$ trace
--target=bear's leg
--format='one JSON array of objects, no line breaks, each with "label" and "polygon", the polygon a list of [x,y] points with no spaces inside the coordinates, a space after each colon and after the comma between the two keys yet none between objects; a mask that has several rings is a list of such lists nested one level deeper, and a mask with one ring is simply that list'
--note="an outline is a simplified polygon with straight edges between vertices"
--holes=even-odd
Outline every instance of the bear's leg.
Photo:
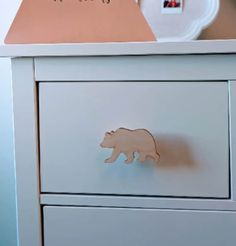
[{"label": "bear's leg", "polygon": [[157,163],[160,159],[160,155],[157,151],[157,154],[156,152],[154,158]]},{"label": "bear's leg", "polygon": [[112,156],[104,161],[106,162],[104,163],[112,163],[116,161],[116,160],[119,156],[121,152],[119,150],[115,149],[113,149]]},{"label": "bear's leg", "polygon": [[142,152],[143,153],[139,153],[139,161],[142,163],[144,163],[146,159],[146,153]]},{"label": "bear's leg", "polygon": [[151,152],[147,155],[149,156],[157,163],[158,162],[160,158],[160,154],[156,152]]},{"label": "bear's leg", "polygon": [[127,156],[127,160],[125,160],[126,164],[132,163],[134,159],[134,153],[132,152],[126,152],[125,155]]}]

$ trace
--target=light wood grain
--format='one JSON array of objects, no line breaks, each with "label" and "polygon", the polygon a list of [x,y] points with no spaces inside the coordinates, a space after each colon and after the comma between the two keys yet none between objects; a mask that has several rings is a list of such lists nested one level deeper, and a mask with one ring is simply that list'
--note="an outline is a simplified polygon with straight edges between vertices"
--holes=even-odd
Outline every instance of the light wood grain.
[{"label": "light wood grain", "polygon": [[149,157],[156,163],[160,160],[160,155],[157,150],[156,143],[155,139],[149,131],[145,129],[138,129],[132,130],[124,128],[120,128],[115,131],[107,132],[106,131],[105,136],[100,146],[103,148],[113,148],[112,156],[104,161],[107,163],[112,163],[116,161],[120,154],[125,154],[127,158],[125,161],[126,164],[130,164],[134,161],[136,151],[139,155],[139,162],[144,163]]}]

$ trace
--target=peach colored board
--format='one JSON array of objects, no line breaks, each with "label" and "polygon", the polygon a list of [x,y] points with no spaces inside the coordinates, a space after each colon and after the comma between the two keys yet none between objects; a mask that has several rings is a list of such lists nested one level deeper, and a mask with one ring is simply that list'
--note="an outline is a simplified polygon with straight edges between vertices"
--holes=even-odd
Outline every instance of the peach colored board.
[{"label": "peach colored board", "polygon": [[146,41],[152,41],[156,40],[154,35],[151,30],[138,6],[134,0],[77,0],[23,0],[19,10],[7,35],[5,41],[6,44],[48,43],[67,43],[90,42],[123,42]]},{"label": "peach colored board", "polygon": [[124,153],[127,157],[126,163],[128,164],[133,162],[134,158],[134,153],[137,152],[139,153],[139,161],[143,163],[149,157],[156,162],[158,162],[160,155],[157,150],[155,140],[151,133],[145,129],[141,129],[131,130],[124,128],[120,128],[115,131],[107,132],[100,146],[103,148],[113,148],[112,156],[104,161],[107,163],[114,163],[121,153]]}]

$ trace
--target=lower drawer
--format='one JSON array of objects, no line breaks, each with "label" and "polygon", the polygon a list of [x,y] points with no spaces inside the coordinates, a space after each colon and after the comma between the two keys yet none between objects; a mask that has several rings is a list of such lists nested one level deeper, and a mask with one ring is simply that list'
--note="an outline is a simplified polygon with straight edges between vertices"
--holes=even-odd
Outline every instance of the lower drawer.
[{"label": "lower drawer", "polygon": [[236,213],[232,212],[187,211],[141,209],[113,208],[91,208],[69,207],[50,207],[46,206],[44,209],[44,234],[45,246],[90,246],[94,245],[99,246],[152,246],[156,245],[161,246],[200,246],[207,246],[211,245],[218,246],[230,246],[235,245],[236,239],[235,229],[236,227]]}]

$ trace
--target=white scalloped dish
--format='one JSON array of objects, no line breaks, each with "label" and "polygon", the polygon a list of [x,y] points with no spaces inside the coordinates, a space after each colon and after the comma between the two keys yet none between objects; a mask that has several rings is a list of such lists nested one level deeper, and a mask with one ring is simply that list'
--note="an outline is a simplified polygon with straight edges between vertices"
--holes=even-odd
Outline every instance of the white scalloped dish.
[{"label": "white scalloped dish", "polygon": [[220,0],[183,0],[183,8],[181,13],[166,14],[162,12],[162,0],[140,0],[140,7],[142,11],[158,41],[162,42],[177,41],[184,41],[196,39],[200,35],[201,31],[207,27],[213,22],[217,15],[219,10],[220,4]]}]

